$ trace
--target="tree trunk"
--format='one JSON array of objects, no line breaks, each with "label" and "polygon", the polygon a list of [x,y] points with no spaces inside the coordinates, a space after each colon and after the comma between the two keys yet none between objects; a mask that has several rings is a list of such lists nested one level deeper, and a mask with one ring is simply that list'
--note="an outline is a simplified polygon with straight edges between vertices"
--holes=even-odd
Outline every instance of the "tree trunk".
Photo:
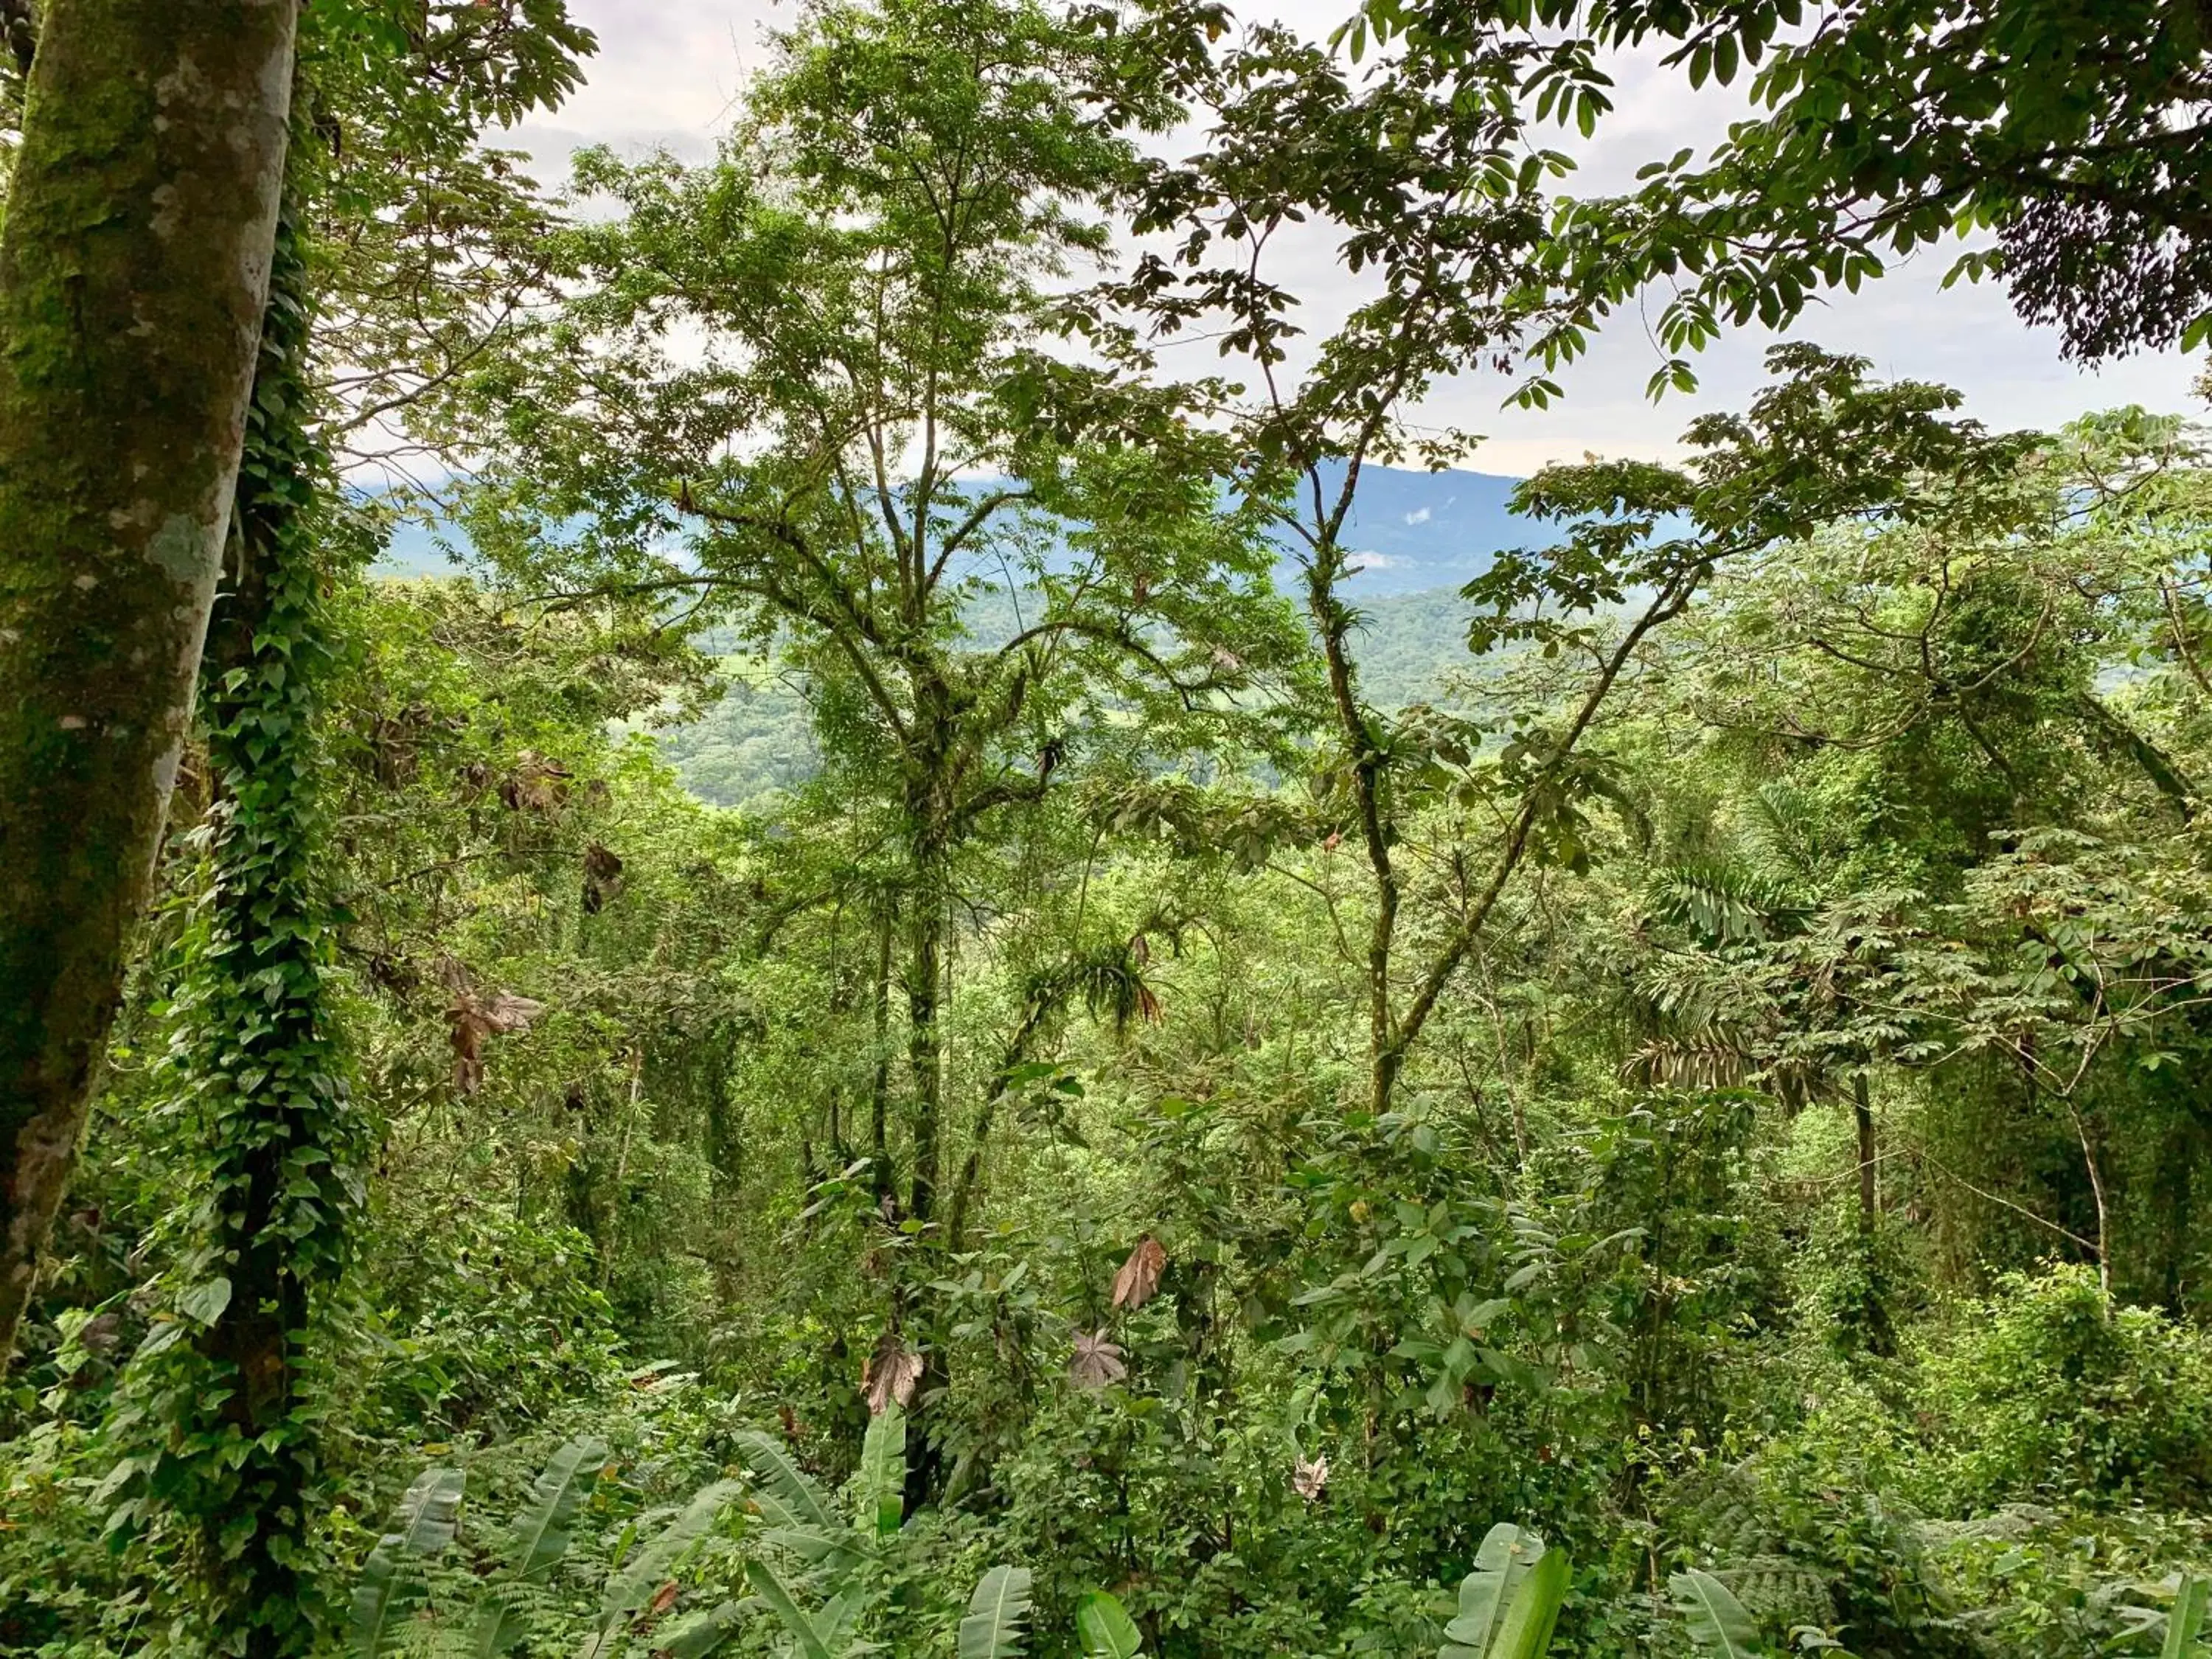
[{"label": "tree trunk", "polygon": [[10,1352],[46,1231],[64,1190],[121,985],[130,933],[147,896],[225,542],[261,325],[287,143],[296,9],[293,0],[55,0],[45,17],[0,249],[0,1364]]},{"label": "tree trunk", "polygon": [[1862,1071],[1854,1077],[1854,1111],[1858,1156],[1859,1224],[1862,1233],[1870,1235],[1875,1231],[1878,1212],[1878,1143],[1870,1103],[1869,1088],[1866,1074]]},{"label": "tree trunk", "polygon": [[910,1180],[908,1211],[914,1219],[926,1223],[931,1218],[939,1174],[939,1143],[943,1118],[943,1058],[939,1018],[943,974],[944,896],[932,883],[913,899],[905,981],[908,1024],[908,1066],[915,1091],[913,1132],[915,1165]]},{"label": "tree trunk", "polygon": [[872,975],[872,1024],[874,1054],[871,1083],[869,1139],[872,1188],[880,1210],[893,1200],[895,1182],[889,1153],[888,1108],[892,1058],[890,1038],[890,982],[896,913],[894,904],[886,898],[878,919],[878,951]]}]

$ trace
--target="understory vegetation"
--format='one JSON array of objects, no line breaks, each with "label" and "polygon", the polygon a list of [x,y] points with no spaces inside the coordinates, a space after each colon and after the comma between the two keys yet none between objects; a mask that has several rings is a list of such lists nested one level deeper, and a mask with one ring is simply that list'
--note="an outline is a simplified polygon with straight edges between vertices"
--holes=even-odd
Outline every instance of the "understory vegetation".
[{"label": "understory vegetation", "polygon": [[[580,151],[570,198],[549,200],[477,139],[569,88],[591,42],[548,9],[455,6],[397,46],[338,6],[304,26],[301,103],[225,585],[155,882],[78,1160],[0,1386],[0,1655],[888,1655],[975,1659],[2203,1656],[2212,1547],[2212,438],[2182,415],[2119,408],[2044,433],[1990,430],[1948,390],[1789,339],[1747,407],[1692,422],[1675,464],[1586,459],[1520,487],[1525,533],[1467,587],[1362,605],[1348,514],[1362,465],[1455,464],[1474,441],[1420,424],[1423,398],[1461,375],[1544,403],[1638,271],[1677,276],[1670,352],[1880,271],[1862,222],[1802,263],[1776,252],[1844,187],[1785,143],[1794,88],[1840,70],[1756,7],[1591,21],[1590,50],[1665,33],[1725,82],[1765,48],[1776,122],[1614,204],[1561,199],[1542,128],[1604,115],[1603,76],[1548,35],[1583,8],[1454,14],[1377,0],[1326,44],[1200,6],[1068,16],[1024,0],[817,0],[788,17],[712,164]],[[1904,164],[1881,238],[1994,227],[2034,316],[2069,279],[1986,183],[1963,205]],[[1310,222],[1367,284],[1329,316],[1300,311],[1273,262]],[[363,574],[405,514],[471,544],[472,574],[393,580]],[[2179,331],[2083,278],[2078,350]],[[437,465],[361,488],[400,435]]]}]

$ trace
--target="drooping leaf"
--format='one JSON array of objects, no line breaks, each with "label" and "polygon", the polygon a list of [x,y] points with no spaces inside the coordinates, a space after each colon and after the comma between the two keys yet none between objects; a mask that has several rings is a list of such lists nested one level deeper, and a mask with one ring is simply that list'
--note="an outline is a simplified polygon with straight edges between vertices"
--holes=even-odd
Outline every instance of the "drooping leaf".
[{"label": "drooping leaf", "polygon": [[1085,1659],[1137,1659],[1141,1652],[1141,1635],[1118,1598],[1103,1590],[1088,1592],[1078,1601],[1075,1620]]},{"label": "drooping leaf", "polygon": [[1126,1376],[1127,1369],[1121,1357],[1123,1351],[1101,1331],[1089,1334],[1079,1332],[1074,1338],[1074,1349],[1070,1365],[1070,1376],[1078,1386],[1090,1390],[1104,1387]]},{"label": "drooping leaf", "polygon": [[1142,1237],[1115,1275],[1111,1290],[1111,1305],[1117,1309],[1139,1310],[1156,1294],[1167,1261],[1164,1247],[1148,1234]]},{"label": "drooping leaf", "polygon": [[[851,1587],[830,1596],[813,1616],[813,1625],[823,1644],[834,1653],[845,1654],[854,1650],[852,1638],[861,1614],[872,1598],[872,1593]],[[864,1653],[870,1650],[866,1645],[857,1650]]]},{"label": "drooping leaf", "polygon": [[741,1603],[726,1601],[712,1609],[686,1617],[653,1636],[655,1651],[672,1659],[704,1659],[737,1633],[743,1621]]},{"label": "drooping leaf", "polygon": [[395,1509],[393,1529],[382,1537],[368,1556],[352,1600],[349,1626],[349,1649],[356,1659],[381,1659],[405,1614],[423,1598],[423,1586],[408,1561],[434,1556],[449,1545],[455,1535],[465,1478],[460,1470],[434,1466],[422,1472],[409,1486]]},{"label": "drooping leaf", "polygon": [[921,1356],[906,1346],[903,1338],[896,1331],[887,1331],[863,1366],[863,1389],[871,1413],[879,1415],[890,1410],[910,1406],[924,1368]]},{"label": "drooping leaf", "polygon": [[1528,1571],[1546,1552],[1541,1539],[1511,1523],[1500,1522],[1492,1527],[1478,1550],[1474,1570],[1462,1581],[1457,1615],[1444,1627],[1447,1642],[1440,1650],[1440,1659],[1486,1659],[1515,1595]]},{"label": "drooping leaf", "polygon": [[740,1432],[737,1437],[745,1464],[761,1486],[779,1501],[794,1523],[829,1532],[838,1525],[828,1497],[818,1486],[799,1468],[781,1443],[765,1433],[750,1430]]},{"label": "drooping leaf", "polygon": [[[865,1542],[867,1534],[855,1529],[842,1528],[831,1532],[803,1526],[771,1524],[763,1534],[766,1540],[812,1565],[825,1562],[849,1564],[872,1556]],[[772,1498],[757,1492],[753,1498],[767,1516],[770,1504],[780,1510]]]},{"label": "drooping leaf", "polygon": [[531,1632],[532,1587],[517,1580],[490,1586],[477,1606],[472,1650],[477,1659],[495,1659],[510,1650]]},{"label": "drooping leaf", "polygon": [[1676,1608],[1683,1614],[1691,1638],[1704,1650],[1727,1659],[1752,1659],[1760,1648],[1755,1623],[1738,1600],[1717,1578],[1702,1570],[1692,1569],[1670,1576],[1668,1584]]},{"label": "drooping leaf", "polygon": [[1031,1574],[1028,1569],[1001,1565],[992,1568],[978,1583],[957,1631],[957,1659],[1018,1659],[1031,1606]]},{"label": "drooping leaf", "polygon": [[896,1403],[872,1419],[865,1437],[857,1480],[859,1525],[882,1536],[898,1531],[902,1515],[902,1500],[906,1468],[907,1425],[904,1411]]}]

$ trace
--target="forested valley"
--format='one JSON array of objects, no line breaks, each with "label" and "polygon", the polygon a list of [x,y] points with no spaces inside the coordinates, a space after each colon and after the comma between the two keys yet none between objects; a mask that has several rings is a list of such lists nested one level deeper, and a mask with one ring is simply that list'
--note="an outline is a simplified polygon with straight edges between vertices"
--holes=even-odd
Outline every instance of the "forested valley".
[{"label": "forested valley", "polygon": [[[7,180],[0,262],[0,1655],[1341,1659],[2050,1659],[2212,1654],[2212,436],[2190,410],[2100,404],[2041,431],[1972,418],[1958,391],[1817,343],[1826,304],[1914,254],[1989,285],[2084,367],[2212,333],[2212,12],[2134,0],[1368,0],[1313,24],[1195,0],[805,0],[772,17],[710,161],[585,147],[544,183],[505,140],[587,85],[599,42],[562,0],[0,0]],[[1388,593],[1354,501],[1384,479],[1491,465],[1434,400],[1568,410],[1601,336],[1649,337],[1653,400],[1687,411],[1712,344],[1761,340],[1765,377],[1738,408],[1684,412],[1672,461],[1585,456],[1520,482],[1510,533],[1448,550],[1471,580]],[[1625,66],[1735,115],[1610,192],[1576,168]]]}]

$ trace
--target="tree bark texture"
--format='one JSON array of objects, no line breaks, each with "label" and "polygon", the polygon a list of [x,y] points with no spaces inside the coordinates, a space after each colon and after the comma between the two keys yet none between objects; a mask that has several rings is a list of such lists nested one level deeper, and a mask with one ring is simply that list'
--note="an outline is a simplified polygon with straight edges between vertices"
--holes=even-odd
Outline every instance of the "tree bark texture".
[{"label": "tree bark texture", "polygon": [[296,18],[295,0],[55,0],[44,17],[0,252],[0,1364],[4,1364],[31,1290],[36,1255],[65,1187],[120,988],[131,928],[145,902],[171,788],[183,753],[192,690],[224,546],[266,291],[287,142]]}]

